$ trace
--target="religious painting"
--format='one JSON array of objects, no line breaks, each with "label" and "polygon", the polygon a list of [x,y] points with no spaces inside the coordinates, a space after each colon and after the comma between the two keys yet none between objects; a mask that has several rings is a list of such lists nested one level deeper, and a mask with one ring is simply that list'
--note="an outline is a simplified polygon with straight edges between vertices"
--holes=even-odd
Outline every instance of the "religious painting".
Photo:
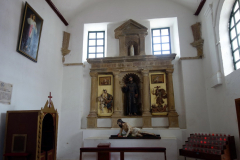
[{"label": "religious painting", "polygon": [[[107,92],[107,89],[103,89],[103,90],[102,94],[98,97],[99,105],[100,114],[101,113],[106,113],[104,112],[108,113],[112,113],[113,109],[113,96]],[[106,111],[103,109],[106,108]]]},{"label": "religious painting", "polygon": [[107,76],[109,77],[99,77],[99,83],[100,87],[102,85],[111,85],[111,76]]},{"label": "religious painting", "polygon": [[21,29],[19,37],[18,48],[17,46],[17,51],[28,58],[35,62],[37,62],[39,46],[40,42],[41,33],[43,22],[43,20],[33,8],[26,2],[25,7],[23,14]]},{"label": "religious painting", "polygon": [[151,94],[155,96],[155,103],[151,105],[151,112],[154,113],[163,112],[167,112],[167,102],[166,104],[167,94],[165,88],[164,90],[161,86],[157,86],[153,88],[152,89]]},{"label": "religious painting", "polygon": [[152,74],[151,77],[151,84],[160,83],[164,83],[164,74]]}]

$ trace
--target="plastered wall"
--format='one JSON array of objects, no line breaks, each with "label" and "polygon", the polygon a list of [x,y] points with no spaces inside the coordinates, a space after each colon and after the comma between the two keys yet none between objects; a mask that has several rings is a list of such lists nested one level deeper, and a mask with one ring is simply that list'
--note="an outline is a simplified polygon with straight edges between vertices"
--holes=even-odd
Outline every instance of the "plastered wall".
[{"label": "plastered wall", "polygon": [[2,0],[0,3],[0,51],[0,81],[12,84],[13,86],[11,105],[0,104],[0,155],[2,160],[5,129],[6,111],[11,110],[38,110],[43,107],[48,99],[49,92],[51,92],[53,97],[52,100],[59,113],[61,112],[62,90],[62,77],[63,75],[61,51],[60,51],[62,43],[63,31],[66,30],[66,26],[62,23],[45,1],[31,0],[27,1],[44,20],[42,30],[38,56],[38,62],[36,63],[28,59],[16,51],[21,22],[22,14],[24,8],[25,2],[20,0],[9,1],[7,0]]},{"label": "plastered wall", "polygon": [[[203,32],[203,39],[207,40],[206,46],[204,43],[204,53],[203,64],[205,84],[208,112],[210,128],[210,131],[216,133],[226,133],[234,136],[237,148],[238,159],[240,159],[239,136],[237,122],[236,110],[235,103],[235,99],[240,98],[240,87],[239,82],[240,74],[240,70],[235,70],[223,68],[229,65],[234,66],[231,62],[227,65],[224,65],[224,63],[228,63],[228,58],[231,53],[226,51],[230,49],[230,45],[225,44],[228,38],[228,34],[227,30],[222,29],[227,27],[227,23],[224,24],[220,22],[223,21],[228,22],[230,12],[227,15],[226,10],[230,9],[234,2],[234,0],[213,0],[206,3],[198,20],[202,22]],[[218,71],[221,72],[222,78],[222,84],[214,88],[213,87],[212,78]],[[220,41],[220,47],[216,47],[216,43]],[[213,38],[215,33],[216,39]],[[224,39],[218,37],[225,37]]]}]

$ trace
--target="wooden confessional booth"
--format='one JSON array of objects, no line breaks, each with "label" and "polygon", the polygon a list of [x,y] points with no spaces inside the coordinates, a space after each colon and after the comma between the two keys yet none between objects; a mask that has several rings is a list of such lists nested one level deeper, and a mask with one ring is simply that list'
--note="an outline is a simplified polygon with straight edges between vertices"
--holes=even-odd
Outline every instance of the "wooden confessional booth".
[{"label": "wooden confessional booth", "polygon": [[7,111],[6,124],[4,155],[3,155],[5,159],[18,160],[22,159],[33,160],[56,160],[57,142],[58,120],[58,114],[52,102],[50,103],[47,101],[44,108],[41,108],[41,110],[35,110],[13,111]]}]

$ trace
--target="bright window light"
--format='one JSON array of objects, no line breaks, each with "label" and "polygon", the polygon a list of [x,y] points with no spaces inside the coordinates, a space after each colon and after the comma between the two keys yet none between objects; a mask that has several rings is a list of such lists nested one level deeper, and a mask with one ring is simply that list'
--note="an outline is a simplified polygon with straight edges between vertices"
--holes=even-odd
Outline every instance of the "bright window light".
[{"label": "bright window light", "polygon": [[170,28],[168,27],[166,28],[164,28],[152,29],[152,43],[153,55],[170,54],[171,54],[171,47],[170,32]]},{"label": "bright window light", "polygon": [[229,20],[229,32],[231,47],[233,58],[234,69],[236,70],[240,68],[240,49],[240,15],[239,0],[236,0],[232,8],[232,9]]},{"label": "bright window light", "polygon": [[102,58],[104,57],[105,39],[105,31],[89,31],[88,34],[88,47],[87,58]]}]

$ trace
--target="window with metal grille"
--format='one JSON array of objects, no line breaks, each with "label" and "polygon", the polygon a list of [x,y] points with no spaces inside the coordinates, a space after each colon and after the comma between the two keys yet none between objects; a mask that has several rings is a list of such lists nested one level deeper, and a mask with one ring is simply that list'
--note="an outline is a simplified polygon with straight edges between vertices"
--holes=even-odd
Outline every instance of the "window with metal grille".
[{"label": "window with metal grille", "polygon": [[234,4],[230,15],[229,26],[229,32],[231,47],[231,49],[233,57],[233,62],[235,70],[240,68],[240,11],[239,4],[240,6],[239,0],[236,0]]},{"label": "window with metal grille", "polygon": [[105,31],[89,31],[88,34],[88,45],[87,58],[102,58],[104,57],[105,45]]},{"label": "window with metal grille", "polygon": [[153,55],[172,54],[171,53],[171,47],[170,32],[170,28],[169,27],[165,28],[152,29],[152,47]]}]

